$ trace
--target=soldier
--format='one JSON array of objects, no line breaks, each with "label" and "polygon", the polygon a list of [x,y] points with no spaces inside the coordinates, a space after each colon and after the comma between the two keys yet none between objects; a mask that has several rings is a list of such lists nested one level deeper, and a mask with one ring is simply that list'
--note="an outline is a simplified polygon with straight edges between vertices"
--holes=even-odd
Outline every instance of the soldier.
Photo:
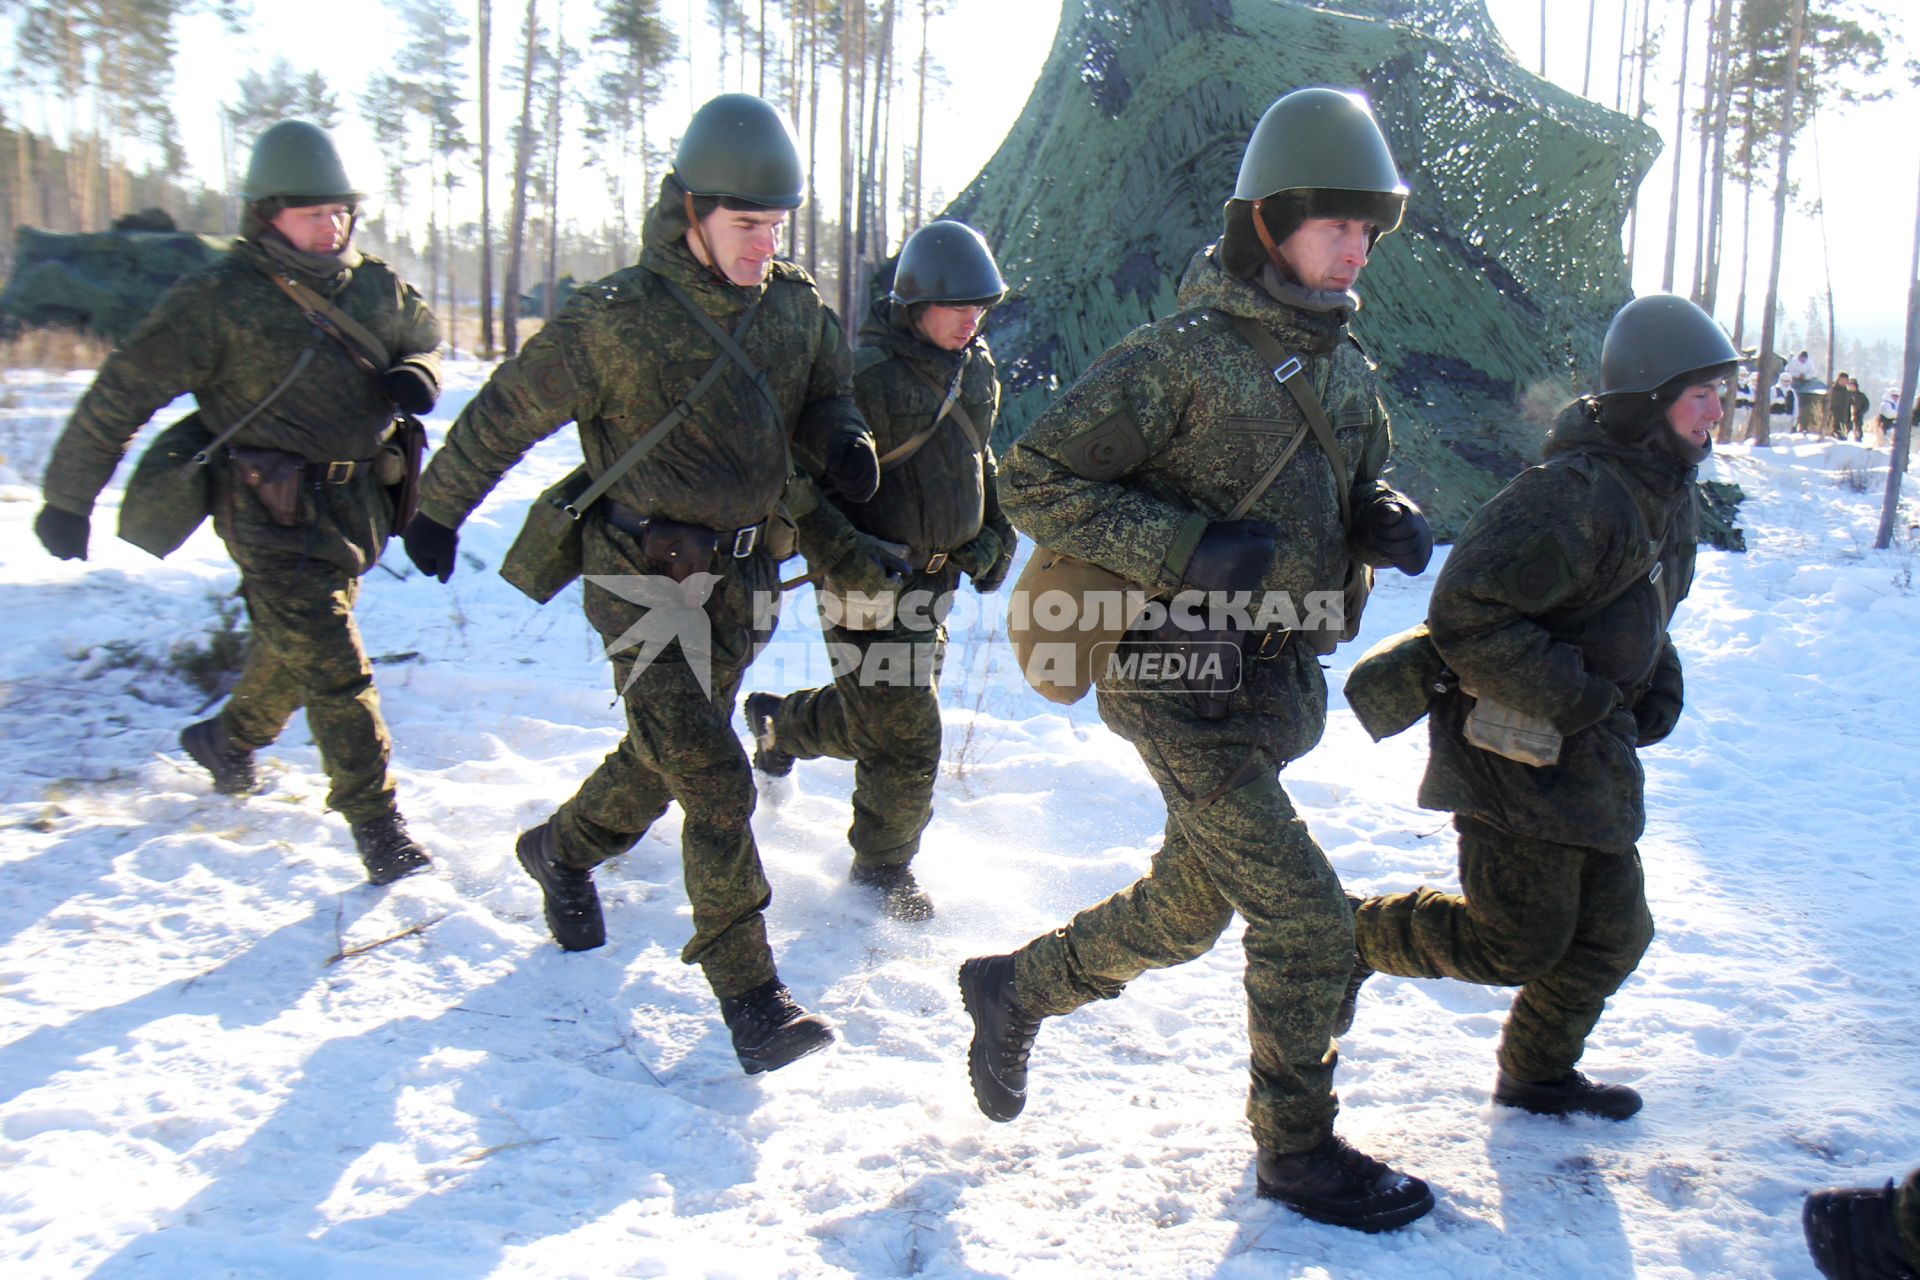
[{"label": "soldier", "polygon": [[891,293],[875,303],[861,331],[863,345],[855,356],[855,391],[862,413],[875,434],[885,484],[870,503],[822,501],[800,527],[800,546],[813,570],[835,674],[833,684],[788,695],[750,694],[744,712],[756,739],[755,766],[777,777],[791,771],[794,760],[824,757],[855,760],[852,880],[877,892],[888,915],[907,922],[929,919],[934,908],[909,869],[930,816],[942,741],[937,685],[947,643],[944,621],[963,570],[982,594],[1003,582],[1015,551],[1015,533],[999,507],[991,434],[1000,397],[994,362],[979,326],[1006,289],[990,250],[978,233],[960,222],[934,221],[913,234],[900,253]]},{"label": "soldier", "polygon": [[1698,524],[1694,477],[1722,412],[1722,380],[1732,375],[1738,353],[1712,317],[1682,297],[1652,294],[1626,304],[1609,325],[1602,349],[1602,391],[1569,404],[1548,431],[1544,463],[1522,473],[1476,514],[1463,531],[1435,585],[1427,618],[1433,646],[1458,681],[1431,706],[1429,763],[1418,794],[1421,806],[1455,814],[1462,894],[1430,889],[1367,899],[1357,905],[1358,981],[1369,971],[1521,987],[1503,1031],[1493,1101],[1540,1114],[1629,1118],[1642,1099],[1628,1086],[1596,1083],[1574,1068],[1607,999],[1634,970],[1654,934],[1636,842],[1644,827],[1643,777],[1636,751],[1670,734],[1683,708],[1682,666],[1667,629],[1692,580]]},{"label": "soldier", "polygon": [[43,483],[47,502],[35,525],[44,545],[61,558],[86,558],[91,506],[141,424],[176,396],[191,391],[208,432],[229,437],[208,464],[214,524],[238,567],[251,626],[243,672],[220,714],[182,730],[180,743],[225,795],[256,789],[255,752],[275,740],[302,705],[330,781],[328,804],[348,821],[370,882],[381,885],[430,865],[427,855],[405,831],[389,770],[391,743],[353,612],[361,578],[376,562],[396,523],[396,495],[408,465],[394,437],[395,409],[424,414],[439,395],[438,324],[418,295],[385,264],[350,247],[359,199],[327,134],[309,123],[286,120],[267,129],[255,143],[247,176],[241,237],[227,258],[176,283],[123,346],[107,358],[55,448]]},{"label": "soldier", "polygon": [[1920,1280],[1920,1170],[1913,1171],[1898,1188],[1890,1179],[1883,1187],[1837,1188],[1810,1193],[1803,1206],[1803,1227],[1809,1249],[1820,1273],[1831,1280]]},{"label": "soldier", "polygon": [[[1035,541],[1102,566],[1156,594],[1254,592],[1283,603],[1341,591],[1369,564],[1420,573],[1432,552],[1431,530],[1411,503],[1379,480],[1391,443],[1373,372],[1347,333],[1355,282],[1377,238],[1399,226],[1406,196],[1384,137],[1363,98],[1329,89],[1305,89],[1284,96],[1263,115],[1246,148],[1221,240],[1196,254],[1179,288],[1180,311],[1123,337],[1047,410],[1008,453],[1004,499],[1009,515]],[[1185,962],[1209,951],[1237,911],[1244,919],[1252,1071],[1248,1113],[1258,1150],[1257,1190],[1316,1220],[1372,1232],[1404,1225],[1432,1208],[1428,1186],[1356,1151],[1335,1134],[1332,1033],[1353,957],[1351,912],[1331,865],[1291,806],[1277,773],[1320,740],[1328,697],[1319,659],[1340,637],[1323,631],[1259,625],[1238,640],[1246,654],[1238,688],[1168,692],[1112,666],[1098,675],[1099,715],[1137,748],[1168,805],[1164,842],[1145,878],[1010,955],[973,958],[960,968],[960,987],[975,1030],[968,1061],[977,1103],[991,1119],[1010,1120],[1025,1105],[1027,1060],[1040,1020],[1119,993],[1141,971]]]},{"label": "soldier", "polygon": [[[751,768],[730,719],[744,669],[773,633],[779,590],[777,566],[763,538],[797,459],[851,501],[871,497],[878,480],[877,455],[851,395],[851,358],[838,322],[803,269],[775,260],[780,229],[803,196],[798,147],[782,115],[758,97],[731,93],[708,102],[692,119],[644,228],[641,261],[574,293],[557,316],[498,370],[456,421],[422,481],[421,513],[404,534],[408,553],[422,570],[444,581],[453,573],[458,525],[530,447],[572,420],[591,474],[618,479],[584,515],[585,610],[607,644],[628,724],[620,745],[549,820],[519,836],[516,855],[542,889],[548,926],[564,950],[586,950],[606,941],[592,869],[632,847],[675,800],[684,810],[683,869],[695,930],[681,957],[704,968],[746,1072],[774,1070],[832,1041],[829,1023],[799,1006],[777,976],[762,915],[771,898],[749,823],[755,799]],[[689,654],[677,643],[641,662],[619,639],[655,611],[609,588],[620,580],[714,582],[700,606],[711,629],[711,655]],[[628,452],[649,434],[654,441],[637,463]]]}]

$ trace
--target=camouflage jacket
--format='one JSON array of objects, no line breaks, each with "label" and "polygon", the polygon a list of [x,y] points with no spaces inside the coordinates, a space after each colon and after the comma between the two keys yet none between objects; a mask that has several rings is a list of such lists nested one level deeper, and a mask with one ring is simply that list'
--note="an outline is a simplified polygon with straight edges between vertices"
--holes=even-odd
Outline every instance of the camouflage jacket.
[{"label": "camouflage jacket", "polygon": [[[1158,593],[1177,590],[1188,560],[1210,521],[1223,519],[1307,423],[1290,394],[1276,382],[1269,365],[1228,320],[1229,314],[1253,318],[1303,361],[1345,452],[1355,524],[1388,490],[1378,478],[1390,451],[1389,431],[1370,363],[1346,335],[1346,307],[1321,310],[1312,298],[1293,306],[1220,268],[1210,248],[1196,255],[1179,286],[1179,312],[1126,334],[1050,405],[1009,452],[1003,466],[1005,508],[1017,526],[1041,544],[1093,562]],[[1279,528],[1279,549],[1263,586],[1295,594],[1342,589],[1351,556],[1332,464],[1310,435],[1246,515]]]},{"label": "camouflage jacket", "polygon": [[1429,764],[1418,795],[1422,806],[1477,817],[1514,834],[1604,850],[1626,850],[1644,828],[1643,778],[1636,752],[1640,731],[1634,712],[1652,688],[1671,699],[1677,715],[1681,682],[1679,657],[1667,634],[1672,613],[1691,588],[1699,523],[1692,468],[1643,447],[1625,447],[1607,436],[1575,403],[1549,432],[1545,462],[1517,476],[1467,523],[1435,583],[1427,618],[1434,643],[1464,688],[1571,729],[1556,766],[1532,767],[1470,745],[1461,731],[1474,700],[1458,691],[1436,701],[1431,719]]},{"label": "camouflage jacket", "polygon": [[[360,368],[337,341],[320,333],[266,274],[272,263],[244,239],[229,257],[175,283],[123,345],[109,355],[75,410],[48,463],[44,486],[48,503],[77,514],[88,514],[139,428],[181,393],[193,392],[206,427],[217,434],[270,394],[309,346],[314,354],[301,376],[234,437],[231,444],[286,450],[312,460],[360,460],[374,455],[395,411],[379,377]],[[438,324],[418,294],[377,258],[361,257],[329,295],[331,301],[387,345],[394,364],[412,364],[439,382]],[[302,282],[327,292],[312,278]]]},{"label": "camouflage jacket", "polygon": [[688,393],[718,354],[716,343],[669,292],[664,281],[677,283],[720,326],[731,333],[749,306],[765,296],[741,346],[763,376],[777,410],[732,360],[688,416],[613,485],[607,496],[645,514],[726,531],[757,523],[774,511],[791,470],[791,457],[816,475],[835,436],[865,433],[851,390],[851,358],[839,323],[803,269],[777,261],[767,282],[747,288],[722,282],[694,258],[683,241],[688,225],[677,198],[663,195],[646,221],[640,262],[574,292],[554,319],[499,368],[458,417],[425,473],[420,501],[423,514],[450,527],[457,527],[529,448],[569,422],[576,422],[588,471],[598,476]]},{"label": "camouflage jacket", "polygon": [[956,375],[961,378],[958,403],[983,435],[980,448],[952,413],[912,455],[885,470],[879,490],[869,502],[857,504],[829,496],[803,528],[804,545],[837,545],[842,528],[849,526],[925,553],[951,551],[969,542],[988,521],[1011,533],[997,502],[997,461],[986,442],[996,420],[1000,390],[991,351],[982,337],[957,354],[933,346],[893,322],[891,302],[879,300],[859,333],[863,344],[854,356],[856,398],[882,458],[929,427]]}]

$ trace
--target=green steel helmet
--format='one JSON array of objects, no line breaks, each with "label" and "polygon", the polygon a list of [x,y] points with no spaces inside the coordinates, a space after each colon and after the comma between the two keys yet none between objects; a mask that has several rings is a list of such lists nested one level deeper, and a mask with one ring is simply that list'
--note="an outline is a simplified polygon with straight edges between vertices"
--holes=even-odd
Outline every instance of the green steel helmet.
[{"label": "green steel helmet", "polygon": [[242,194],[249,202],[275,197],[320,197],[345,203],[358,203],[363,197],[350,180],[331,139],[322,129],[306,121],[288,120],[272,125],[260,134],[254,145]]},{"label": "green steel helmet", "polygon": [[1736,364],[1740,356],[1721,325],[1689,299],[1673,294],[1649,294],[1630,301],[1616,313],[1608,327],[1602,346],[1600,395],[1652,392],[1682,374]]},{"label": "green steel helmet", "polygon": [[1401,180],[1384,135],[1365,98],[1356,93],[1328,88],[1307,88],[1288,93],[1272,104],[1255,126],[1244,153],[1232,198],[1250,202],[1285,192],[1352,192],[1374,197],[1365,201],[1385,233],[1398,227],[1409,190]]},{"label": "green steel helmet", "polygon": [[722,94],[703,105],[693,116],[675,154],[674,175],[685,191],[696,196],[727,197],[771,208],[795,209],[803,202],[804,182],[797,141],[785,117],[769,103],[750,94]]},{"label": "green steel helmet", "polygon": [[999,301],[1007,289],[990,249],[979,232],[957,220],[937,220],[924,225],[909,238],[899,254],[890,297],[897,304],[982,302],[990,305]]}]

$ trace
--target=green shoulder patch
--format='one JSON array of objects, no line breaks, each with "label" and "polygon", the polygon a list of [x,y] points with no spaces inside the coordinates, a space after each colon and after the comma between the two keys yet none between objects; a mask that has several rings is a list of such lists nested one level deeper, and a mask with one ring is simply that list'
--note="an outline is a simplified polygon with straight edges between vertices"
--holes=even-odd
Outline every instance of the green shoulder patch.
[{"label": "green shoulder patch", "polygon": [[1541,530],[1524,544],[1514,561],[1499,574],[1500,581],[1513,605],[1524,612],[1535,612],[1549,608],[1575,579],[1573,567],[1551,530]]},{"label": "green shoulder patch", "polygon": [[1164,327],[1163,338],[1169,351],[1185,350],[1219,330],[1225,322],[1224,317],[1213,309],[1201,308],[1196,310],[1181,313],[1169,318]]},{"label": "green shoulder patch", "polygon": [[1150,449],[1132,413],[1124,406],[1097,423],[1064,441],[1060,449],[1060,458],[1077,476],[1100,481],[1110,481],[1128,473],[1149,457]]},{"label": "green shoulder patch", "polygon": [[577,396],[577,384],[563,351],[556,342],[530,342],[518,358],[519,371],[535,400],[544,407],[551,409],[571,408]]}]

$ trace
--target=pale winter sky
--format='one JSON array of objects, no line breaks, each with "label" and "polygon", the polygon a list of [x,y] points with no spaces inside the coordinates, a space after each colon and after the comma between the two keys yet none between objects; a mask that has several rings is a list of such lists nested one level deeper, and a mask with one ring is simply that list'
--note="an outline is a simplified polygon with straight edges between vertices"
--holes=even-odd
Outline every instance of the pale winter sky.
[{"label": "pale winter sky", "polygon": [[[1911,126],[1920,92],[1891,74],[1886,83],[1901,86],[1889,100],[1822,116],[1817,125],[1818,183],[1814,178],[1815,147],[1806,135],[1796,149],[1795,172],[1809,197],[1816,188],[1827,193],[1824,223],[1797,208],[1790,211],[1781,294],[1790,323],[1797,325],[1809,297],[1824,293],[1830,263],[1842,333],[1902,341],[1920,152]],[[235,41],[207,17],[190,22],[178,66],[179,112],[192,164],[211,180],[221,166],[217,102],[231,99],[239,68],[265,65],[278,53],[300,68],[319,68],[345,101],[390,57],[395,26],[379,0],[332,0],[320,22],[306,6],[257,4],[256,34]],[[951,196],[977,173],[1018,115],[1052,42],[1060,10],[1047,0],[961,0],[950,15],[933,20],[932,43],[953,87],[946,105],[929,115],[929,188]],[[1659,289],[1671,157],[1664,152],[1645,179],[1636,288],[1643,292]],[[1585,48],[1586,5],[1559,0],[1549,6],[1548,71],[1550,78],[1578,92]],[[678,78],[661,106],[662,125],[675,132],[692,104],[718,91],[714,35],[696,27],[694,57],[699,79],[691,88]],[[1487,0],[1494,20],[1524,66],[1537,64],[1541,6],[1537,0]],[[1632,0],[1598,0],[1592,96],[1611,104],[1622,4]],[[1679,41],[1674,31],[1663,42],[1663,64],[1649,80],[1650,122],[1666,137],[1672,132]],[[1756,333],[1770,234],[1770,203],[1756,203],[1749,332]],[[371,184],[381,165],[362,121],[352,113],[339,132],[352,169]],[[510,62],[518,4],[496,3],[495,63]],[[1691,262],[1692,147],[1682,197],[1679,275],[1683,283]],[[591,0],[567,0],[564,22],[582,44],[595,21]],[[706,11],[703,1],[664,0],[664,15],[683,31]],[[577,200],[590,206],[602,199],[598,181],[581,171]],[[1690,102],[1697,102],[1701,40],[1695,37],[1688,76]],[[1725,284],[1721,318],[1731,324],[1734,286]],[[1679,0],[1662,0],[1656,12],[1677,23]],[[1704,31],[1706,3],[1696,3],[1696,23]]]}]

